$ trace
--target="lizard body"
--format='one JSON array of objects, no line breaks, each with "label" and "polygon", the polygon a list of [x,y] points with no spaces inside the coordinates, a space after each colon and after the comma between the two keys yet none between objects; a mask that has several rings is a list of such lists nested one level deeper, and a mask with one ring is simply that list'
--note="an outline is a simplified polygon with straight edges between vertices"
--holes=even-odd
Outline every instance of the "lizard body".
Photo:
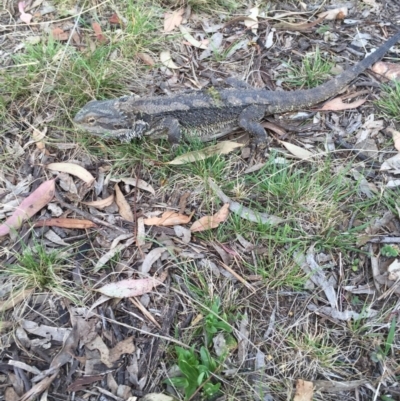
[{"label": "lizard body", "polygon": [[174,144],[178,143],[182,135],[195,135],[205,141],[225,135],[235,129],[240,127],[254,135],[257,142],[266,141],[266,135],[260,121],[264,116],[276,113],[305,109],[323,101],[338,93],[360,74],[376,62],[380,60],[389,49],[400,40],[400,32],[398,32],[375,51],[364,59],[329,81],[313,89],[289,91],[271,91],[253,88],[245,82],[227,79],[232,88],[193,91],[165,96],[155,96],[140,98],[127,96],[115,99],[89,102],[75,116],[74,123],[79,127],[95,135],[129,141],[134,138],[140,138],[147,136],[158,138],[166,133],[170,142]]}]

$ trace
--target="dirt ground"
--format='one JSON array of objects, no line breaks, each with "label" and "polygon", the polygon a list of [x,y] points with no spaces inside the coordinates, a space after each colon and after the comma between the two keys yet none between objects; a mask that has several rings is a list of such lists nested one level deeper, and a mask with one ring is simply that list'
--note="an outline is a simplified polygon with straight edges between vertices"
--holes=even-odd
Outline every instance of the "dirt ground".
[{"label": "dirt ground", "polygon": [[400,43],[390,49],[381,62],[358,76],[352,83],[323,103],[288,113],[264,116],[267,142],[256,147],[250,134],[239,129],[211,143],[185,137],[177,148],[166,140],[146,138],[126,143],[88,133],[74,126],[73,117],[87,102],[124,96],[165,96],[199,90],[215,94],[229,76],[261,89],[287,92],[317,87],[354,65],[396,33],[400,24],[400,2],[374,0],[339,3],[328,1],[242,3],[220,0],[179,2],[38,0],[30,2],[6,1],[0,15],[0,401],[53,400],[260,400],[267,401],[350,400],[400,400],[399,273],[400,234],[399,171]]}]

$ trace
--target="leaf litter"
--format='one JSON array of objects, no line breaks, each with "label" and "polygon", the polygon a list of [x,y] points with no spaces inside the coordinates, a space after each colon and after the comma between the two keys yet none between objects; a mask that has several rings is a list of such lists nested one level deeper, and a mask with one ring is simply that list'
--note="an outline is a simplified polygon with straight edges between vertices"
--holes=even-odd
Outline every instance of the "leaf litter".
[{"label": "leaf litter", "polygon": [[[39,125],[29,142],[15,135],[21,128],[5,128],[4,149],[35,166],[26,178],[21,172],[26,166],[0,171],[1,227],[5,266],[11,266],[28,249],[38,256],[42,245],[47,253],[73,247],[62,276],[69,291],[76,292],[86,309],[79,317],[68,298],[51,293],[48,288],[16,288],[1,295],[0,308],[5,314],[1,329],[5,334],[3,360],[26,375],[5,372],[6,393],[25,400],[60,387],[58,392],[77,391],[86,399],[90,392],[118,399],[133,399],[134,394],[150,393],[140,399],[172,399],[163,393],[165,373],[154,374],[165,362],[164,346],[179,340],[189,348],[193,344],[183,335],[202,324],[208,312],[196,310],[198,290],[205,282],[207,298],[221,292],[224,306],[236,307],[236,320],[229,317],[239,343],[233,354],[227,346],[227,336],[221,330],[213,340],[218,357],[230,352],[225,368],[245,368],[247,386],[259,392],[257,380],[265,382],[265,399],[287,399],[291,393],[296,399],[312,399],[312,387],[330,399],[329,392],[345,392],[339,399],[350,399],[356,392],[358,399],[370,399],[377,372],[395,365],[389,352],[379,366],[371,363],[365,344],[344,327],[343,320],[374,326],[375,334],[385,335],[391,311],[386,308],[398,293],[398,258],[382,255],[380,241],[398,239],[397,216],[386,216],[383,206],[375,208],[367,220],[358,221],[359,215],[344,219],[343,225],[357,240],[361,252],[330,250],[330,261],[320,261],[325,256],[318,250],[324,229],[311,236],[316,215],[299,212],[294,219],[282,208],[280,214],[268,213],[275,195],[251,203],[252,194],[241,193],[241,177],[256,175],[259,186],[268,181],[273,185],[274,174],[265,173],[272,150],[257,154],[233,139],[227,149],[221,140],[214,147],[167,157],[171,164],[161,164],[157,146],[143,169],[129,178],[113,179],[101,172],[93,158],[84,157],[76,144],[60,143],[55,126]],[[362,16],[355,10],[331,9],[316,19],[305,12],[308,6],[284,14],[272,13],[261,7],[246,10],[238,17],[216,14],[208,15],[194,9],[166,9],[159,17],[159,33],[178,34],[173,46],[162,46],[151,52],[146,49],[135,55],[148,70],[155,92],[207,86],[212,79],[198,72],[215,71],[217,79],[232,75],[251,78],[258,72],[262,78],[253,80],[264,86],[281,79],[273,70],[282,51],[295,58],[304,51],[294,32],[309,32],[310,38],[323,41],[312,32],[333,20],[346,22],[348,12],[360,19],[380,9],[372,0]],[[289,128],[278,128],[279,121],[264,126],[280,136],[272,144],[281,155],[273,159],[278,169],[320,169],[326,154],[320,151],[327,138],[324,119],[333,122],[340,136],[353,147],[345,150],[330,147],[336,167],[346,165],[346,156],[364,153],[375,162],[373,176],[365,159],[351,169],[345,179],[357,187],[358,195],[371,200],[379,193],[384,199],[397,184],[397,132],[383,129],[387,122],[363,115],[369,104],[363,99],[344,104],[345,95],[321,106],[326,110],[313,118],[319,129],[313,137],[303,136],[302,124],[291,119]],[[39,1],[28,7],[19,4],[20,30],[32,21],[21,16],[29,10],[34,21],[44,26],[31,24],[32,34],[52,34],[62,49],[50,57],[61,69],[72,46],[80,54],[101,50],[127,29],[127,15],[121,4],[85,22],[76,34],[54,6],[51,17],[46,17],[50,6]],[[318,343],[319,332],[334,333],[339,344],[344,337],[358,354],[357,361],[342,370],[337,365],[331,370],[326,358],[323,365],[300,335],[307,334],[324,353],[325,347]],[[309,281],[303,286],[287,284],[280,275],[290,265],[300,265],[289,257],[292,241],[274,249],[274,235],[293,228],[293,219],[302,222],[296,238],[310,238],[301,269]],[[197,175],[181,169],[206,161],[231,160],[218,181],[204,178],[201,186]],[[46,86],[45,91],[38,90],[32,113],[65,108]],[[231,223],[244,220],[253,223],[249,232],[224,233]],[[396,77],[395,67],[384,64],[374,71],[388,78]],[[109,166],[116,166],[116,157],[107,155],[111,148],[99,144]],[[266,43],[271,52],[267,63],[260,57],[260,43]],[[340,55],[343,49],[326,35],[327,45]],[[129,83],[129,93],[147,93],[136,83]],[[367,47],[375,35],[353,38]],[[263,240],[257,233],[263,224],[271,227]],[[391,390],[389,378],[386,384],[374,388],[375,393]],[[117,50],[110,59],[128,65]],[[168,165],[173,174],[167,177],[157,171]],[[231,190],[215,183],[226,181],[238,186]],[[338,359],[345,362],[349,355],[336,349]],[[8,332],[17,326],[19,344]],[[174,307],[174,294],[180,299],[178,316]],[[312,199],[302,207],[311,210],[317,200]],[[266,31],[265,20],[280,30]],[[385,153],[387,143],[392,134],[394,146]],[[171,88],[157,87],[156,81],[168,82]],[[127,382],[116,382],[118,369]],[[121,92],[95,93],[106,98]],[[45,177],[49,171],[58,175],[54,181]],[[252,40],[244,37],[245,29],[252,31]],[[286,264],[281,265],[278,256],[287,255]],[[344,118],[340,110],[353,110]],[[95,94],[86,86],[81,92]],[[339,386],[331,377],[343,379]],[[231,377],[224,377],[228,389]],[[292,165],[291,154],[299,159]],[[353,257],[354,265],[344,262]],[[182,170],[190,179],[182,179]],[[234,397],[247,399],[242,393]],[[77,15],[75,10],[64,15]]]}]

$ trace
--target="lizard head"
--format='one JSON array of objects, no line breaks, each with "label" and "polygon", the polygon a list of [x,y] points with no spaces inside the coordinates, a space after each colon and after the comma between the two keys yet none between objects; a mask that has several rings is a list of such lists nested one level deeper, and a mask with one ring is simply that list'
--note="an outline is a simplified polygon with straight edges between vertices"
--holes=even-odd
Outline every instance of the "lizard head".
[{"label": "lizard head", "polygon": [[73,120],[74,124],[78,127],[94,135],[109,138],[115,138],[127,143],[134,138],[141,138],[148,129],[148,124],[144,121],[128,115],[121,111],[119,107],[121,99],[112,99],[114,100],[91,101],[84,106],[76,115]]}]

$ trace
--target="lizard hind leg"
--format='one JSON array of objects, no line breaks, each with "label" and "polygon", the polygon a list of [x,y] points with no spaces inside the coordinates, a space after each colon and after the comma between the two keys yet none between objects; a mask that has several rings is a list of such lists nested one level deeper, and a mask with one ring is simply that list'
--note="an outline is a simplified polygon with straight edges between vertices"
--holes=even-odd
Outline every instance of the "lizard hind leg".
[{"label": "lizard hind leg", "polygon": [[260,120],[265,116],[266,107],[262,105],[251,105],[247,107],[240,113],[238,121],[238,125],[245,130],[255,136],[255,143],[261,143],[266,142],[267,138],[265,131],[263,127],[260,123]]}]

